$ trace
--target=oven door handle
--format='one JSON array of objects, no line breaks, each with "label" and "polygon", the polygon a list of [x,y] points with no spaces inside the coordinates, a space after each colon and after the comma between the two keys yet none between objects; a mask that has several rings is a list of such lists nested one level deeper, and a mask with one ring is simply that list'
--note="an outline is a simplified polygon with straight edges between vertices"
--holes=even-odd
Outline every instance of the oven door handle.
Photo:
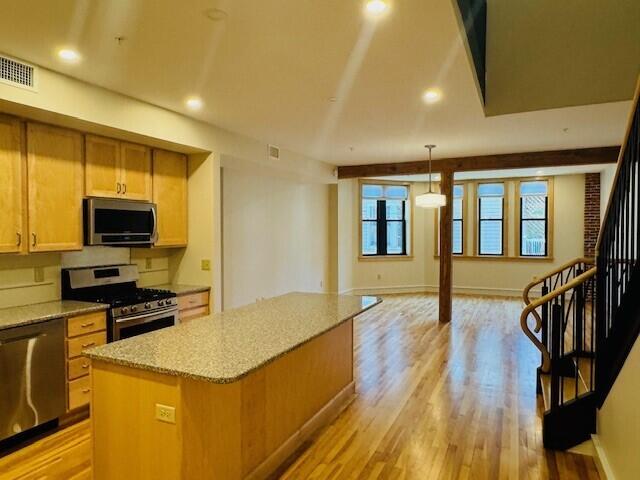
[{"label": "oven door handle", "polygon": [[179,308],[175,307],[171,307],[163,310],[153,312],[152,314],[148,313],[144,313],[134,316],[132,316],[116,319],[115,322],[120,329],[124,324],[129,325],[133,325],[147,323],[167,316],[171,314],[177,314]]}]

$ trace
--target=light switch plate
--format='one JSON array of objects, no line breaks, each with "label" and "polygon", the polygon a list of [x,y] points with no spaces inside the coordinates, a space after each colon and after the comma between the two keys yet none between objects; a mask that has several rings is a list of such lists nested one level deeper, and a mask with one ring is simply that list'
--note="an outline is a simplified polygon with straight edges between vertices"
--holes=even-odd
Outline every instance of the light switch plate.
[{"label": "light switch plate", "polygon": [[42,267],[35,267],[34,270],[34,282],[39,283],[44,282],[44,268]]},{"label": "light switch plate", "polygon": [[146,258],[145,261],[145,269],[148,270],[152,269],[152,258]]},{"label": "light switch plate", "polygon": [[201,262],[201,269],[204,271],[210,271],[211,267],[211,261],[208,259],[203,259]]},{"label": "light switch plate", "polygon": [[160,404],[156,404],[155,413],[155,418],[160,421],[167,423],[176,424],[175,413],[175,407]]}]

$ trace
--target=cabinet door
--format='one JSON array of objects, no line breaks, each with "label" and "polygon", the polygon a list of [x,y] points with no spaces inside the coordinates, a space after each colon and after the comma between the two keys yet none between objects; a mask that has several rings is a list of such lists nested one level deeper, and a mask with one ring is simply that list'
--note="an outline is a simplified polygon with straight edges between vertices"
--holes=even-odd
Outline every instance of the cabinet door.
[{"label": "cabinet door", "polygon": [[27,149],[29,236],[29,248],[30,252],[77,250],[82,249],[82,208],[83,186],[83,139],[79,133],[49,126],[29,123],[27,127]]},{"label": "cabinet door", "polygon": [[26,183],[25,167],[22,144],[22,125],[18,120],[8,117],[0,116],[0,213],[0,253],[16,253],[22,251],[26,241],[23,230],[25,216],[25,189]]},{"label": "cabinet door", "polygon": [[140,200],[151,201],[152,197],[151,162],[150,148],[144,146],[126,143],[121,143],[121,177],[123,197],[132,200]]},{"label": "cabinet door", "polygon": [[85,140],[86,150],[86,165],[85,184],[87,196],[106,197],[119,197],[122,190],[122,186],[120,182],[120,142],[112,139],[88,135]]},{"label": "cabinet door", "polygon": [[187,160],[185,155],[161,150],[154,150],[153,161],[153,201],[157,204],[158,230],[158,240],[155,246],[187,246]]}]

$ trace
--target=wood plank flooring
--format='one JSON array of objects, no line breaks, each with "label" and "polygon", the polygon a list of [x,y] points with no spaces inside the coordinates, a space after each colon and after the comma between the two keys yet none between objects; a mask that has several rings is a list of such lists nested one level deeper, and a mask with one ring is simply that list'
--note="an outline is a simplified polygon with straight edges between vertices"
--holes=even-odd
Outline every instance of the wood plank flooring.
[{"label": "wood plank flooring", "polygon": [[354,336],[356,397],[337,419],[303,447],[275,477],[288,480],[311,479],[427,479],[565,479],[596,480],[598,476],[592,457],[560,452],[545,451],[542,447],[540,410],[535,391],[535,369],[539,363],[539,354],[519,329],[520,300],[514,299],[462,296],[454,297],[452,323],[439,325],[436,294],[385,296],[383,304],[356,319]]},{"label": "wood plank flooring", "polygon": [[523,306],[519,299],[454,296],[453,321],[447,325],[438,324],[437,299],[435,295],[387,295],[382,305],[357,318],[355,324],[355,373],[357,397],[334,423],[322,431],[291,463],[281,475],[283,479],[480,479],[598,479],[598,474],[592,458],[568,453],[545,451],[542,446],[540,410],[535,391],[535,370],[539,363],[539,354],[520,330],[518,318]]}]

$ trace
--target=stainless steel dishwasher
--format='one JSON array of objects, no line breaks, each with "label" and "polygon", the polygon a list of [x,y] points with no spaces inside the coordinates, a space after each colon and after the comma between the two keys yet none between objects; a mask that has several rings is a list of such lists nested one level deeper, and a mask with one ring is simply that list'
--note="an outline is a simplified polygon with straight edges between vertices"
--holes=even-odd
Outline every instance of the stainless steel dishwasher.
[{"label": "stainless steel dishwasher", "polygon": [[65,367],[64,344],[64,327],[63,318],[14,328],[0,330],[0,441],[57,418],[65,413]]}]

